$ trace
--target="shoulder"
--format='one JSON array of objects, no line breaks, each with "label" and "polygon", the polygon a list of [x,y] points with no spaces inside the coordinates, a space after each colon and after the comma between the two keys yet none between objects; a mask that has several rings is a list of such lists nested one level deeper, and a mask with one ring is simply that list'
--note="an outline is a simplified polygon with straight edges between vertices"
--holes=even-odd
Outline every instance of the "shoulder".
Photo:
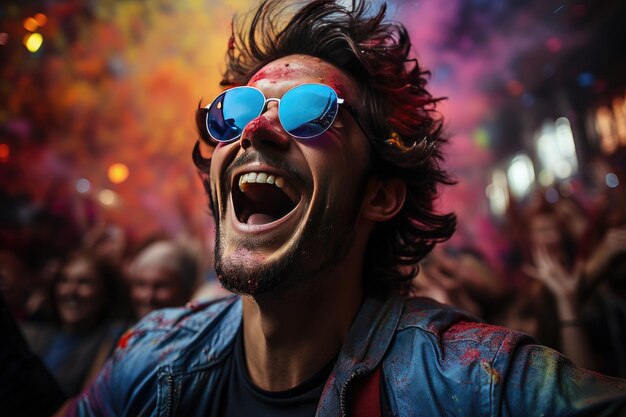
[{"label": "shoulder", "polygon": [[156,400],[158,381],[163,372],[171,373],[177,363],[201,365],[223,353],[230,344],[240,324],[241,316],[241,302],[237,296],[206,303],[189,304],[184,307],[159,310],[149,314],[136,325],[124,333],[118,342],[114,353],[103,369],[94,383],[76,400],[75,409],[80,416],[83,410],[98,410],[105,414],[104,409],[115,415],[134,415],[127,410],[139,410],[147,404],[151,404]]},{"label": "shoulder", "polygon": [[[555,350],[539,345],[528,335],[509,329],[484,323],[462,311],[427,299],[407,299],[385,367],[392,394],[397,398],[417,398],[424,394],[433,399],[433,407],[462,415],[498,415],[501,406],[514,407],[522,415],[531,410],[550,415],[584,410],[614,401],[622,401],[626,395],[626,382],[602,376],[577,367]],[[426,386],[421,381],[430,381]],[[395,381],[405,381],[401,385]]]},{"label": "shoulder", "polygon": [[[116,356],[122,356],[139,349],[142,354],[150,352],[159,354],[160,362],[163,362],[163,351],[171,352],[177,356],[185,351],[184,347],[195,341],[197,334],[216,327],[227,317],[234,320],[240,313],[239,297],[232,297],[201,303],[190,303],[183,307],[177,308],[169,308],[153,311],[122,335],[117,343]],[[174,344],[178,349],[172,349]]]},{"label": "shoulder", "polygon": [[[406,299],[390,353],[385,363],[385,372],[390,382],[390,390],[398,400],[399,408],[406,401],[401,398],[423,398],[426,394],[432,401],[433,413],[440,412],[463,415],[490,415],[494,389],[505,382],[508,364],[517,345],[533,341],[527,336],[508,329],[483,323],[477,318],[456,308],[423,298]],[[410,408],[415,405],[408,402],[405,406]],[[392,381],[404,381],[401,385]],[[430,381],[427,386],[421,381]]]},{"label": "shoulder", "polygon": [[413,329],[428,335],[442,347],[452,343],[479,343],[496,350],[507,340],[515,340],[533,342],[533,339],[523,333],[502,327],[484,323],[481,319],[453,306],[444,305],[426,298],[410,298],[405,300],[405,307],[398,325],[398,331]]},{"label": "shoulder", "polygon": [[220,317],[226,311],[231,308],[238,302],[239,298],[234,296],[206,302],[190,302],[183,307],[167,308],[153,311],[138,322],[133,328],[138,331],[157,331],[178,329],[183,328],[192,331],[196,331],[205,325],[207,320],[211,321]]},{"label": "shoulder", "polygon": [[[403,314],[399,322],[397,330],[398,337],[404,344],[403,349],[420,349],[429,351],[434,355],[433,360],[441,361],[444,368],[451,367],[458,367],[461,372],[470,372],[478,370],[488,371],[497,358],[508,358],[513,355],[519,346],[529,344],[534,344],[534,340],[528,335],[506,328],[485,323],[476,317],[457,308],[440,304],[432,300],[424,298],[413,298],[406,300]],[[477,370],[471,365],[478,365]]]}]

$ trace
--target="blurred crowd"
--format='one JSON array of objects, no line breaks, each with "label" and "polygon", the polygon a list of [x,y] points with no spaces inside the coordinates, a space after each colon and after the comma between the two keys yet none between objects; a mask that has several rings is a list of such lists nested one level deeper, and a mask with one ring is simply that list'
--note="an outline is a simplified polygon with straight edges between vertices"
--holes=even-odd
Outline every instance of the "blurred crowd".
[{"label": "blurred crowd", "polygon": [[[415,294],[430,297],[441,302],[458,306],[490,323],[512,328],[531,335],[537,340],[562,352],[578,365],[610,375],[626,377],[626,194],[623,183],[626,165],[622,155],[610,161],[602,161],[592,168],[601,180],[593,192],[578,196],[570,192],[556,196],[543,190],[536,190],[526,201],[511,205],[504,226],[508,233],[511,245],[503,254],[505,258],[504,268],[495,268],[475,247],[457,247],[446,244],[435,249],[422,263],[416,282]],[[607,172],[618,177],[617,186],[604,184]]]},{"label": "blurred crowd", "polygon": [[[182,306],[191,301],[209,300],[226,294],[216,282],[214,273],[202,255],[203,245],[193,238],[181,237],[151,236],[131,249],[124,229],[114,224],[98,224],[84,234],[73,248],[70,244],[65,254],[55,250],[45,251],[47,257],[24,254],[5,248],[0,251],[0,294],[3,302],[16,320],[30,348],[42,361],[67,396],[76,395],[95,377],[125,331],[137,321],[155,309]],[[55,239],[50,239],[50,244],[55,245]]]},{"label": "blurred crowd", "polygon": [[[502,266],[496,266],[473,245],[460,246],[447,243],[440,245],[423,261],[413,283],[413,295],[424,296],[461,308],[490,323],[517,329],[564,353],[578,365],[612,375],[626,377],[626,194],[622,185],[615,187],[602,186],[592,195],[561,195],[548,201],[544,190],[538,190],[525,201],[512,203],[502,226],[507,232],[510,244],[502,253]],[[155,309],[181,306],[193,300],[208,300],[226,295],[214,278],[208,246],[194,237],[157,235],[133,243],[123,227],[109,222],[96,222],[83,232],[70,218],[42,213],[35,222],[2,230],[0,253],[0,295],[16,320],[30,348],[42,361],[68,396],[76,395],[97,373],[129,326]],[[618,164],[610,170],[624,180],[623,165]]]}]

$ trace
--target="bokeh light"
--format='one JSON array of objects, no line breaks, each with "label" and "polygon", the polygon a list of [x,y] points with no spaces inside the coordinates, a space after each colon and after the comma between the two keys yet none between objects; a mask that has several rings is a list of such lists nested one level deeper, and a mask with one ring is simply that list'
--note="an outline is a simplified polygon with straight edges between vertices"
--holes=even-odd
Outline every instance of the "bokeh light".
[{"label": "bokeh light", "polygon": [[555,182],[555,178],[554,173],[550,170],[546,169],[542,169],[539,174],[538,177],[539,184],[545,187],[551,185]]},{"label": "bokeh light", "polygon": [[0,45],[6,45],[8,41],[9,36],[8,33],[4,32],[1,32],[0,35]]},{"label": "bokeh light", "polygon": [[35,32],[38,29],[39,25],[37,21],[33,17],[29,17],[25,19],[23,23],[23,27],[27,30],[31,32]]},{"label": "bokeh light", "polygon": [[91,183],[85,178],[80,178],[76,183],[76,189],[78,192],[83,194],[88,192],[91,188]]},{"label": "bokeh light", "polygon": [[121,205],[121,200],[118,194],[112,190],[108,189],[102,189],[98,194],[98,201],[103,205],[109,207],[115,207]]},{"label": "bokeh light", "polygon": [[9,145],[5,144],[0,144],[0,162],[7,162],[9,159],[10,153],[10,149]]},{"label": "bokeh light", "polygon": [[512,194],[518,198],[522,198],[529,193],[535,180],[534,167],[532,160],[530,159],[528,155],[521,153],[514,157],[511,162],[507,171],[507,177],[509,186]]},{"label": "bokeh light", "polygon": [[37,22],[38,26],[42,27],[46,25],[47,21],[48,20],[46,15],[42,13],[38,13],[34,15],[34,20]]},{"label": "bokeh light", "polygon": [[595,80],[593,73],[589,72],[583,72],[578,75],[577,80],[578,84],[582,87],[588,87],[592,86]]},{"label": "bokeh light", "polygon": [[546,201],[552,204],[556,203],[559,199],[560,198],[559,193],[555,188],[550,188],[545,191],[545,195]]},{"label": "bokeh light", "polygon": [[495,169],[492,174],[492,182],[487,187],[485,191],[488,198],[491,211],[495,216],[504,216],[509,205],[509,192],[507,176],[506,172],[500,169]]},{"label": "bokeh light", "polygon": [[474,133],[474,141],[479,147],[484,148],[488,148],[489,146],[490,140],[489,133],[487,130],[483,128],[478,128]]},{"label": "bokeh light", "polygon": [[40,48],[43,42],[43,36],[39,33],[31,33],[33,34],[29,34],[24,37],[24,44],[29,51],[33,53],[37,52]]},{"label": "bokeh light", "polygon": [[115,184],[120,184],[127,180],[129,173],[129,169],[125,164],[121,163],[115,163],[110,166],[108,170],[108,177],[111,182]]},{"label": "bokeh light", "polygon": [[607,174],[605,178],[605,182],[606,186],[610,188],[614,188],[618,187],[620,183],[618,178],[616,174],[611,172]]}]

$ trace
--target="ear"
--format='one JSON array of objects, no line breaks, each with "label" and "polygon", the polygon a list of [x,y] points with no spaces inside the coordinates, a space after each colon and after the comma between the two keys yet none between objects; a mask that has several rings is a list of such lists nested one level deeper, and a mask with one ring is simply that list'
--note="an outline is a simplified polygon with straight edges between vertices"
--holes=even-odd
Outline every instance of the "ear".
[{"label": "ear", "polygon": [[390,220],[402,209],[406,196],[406,186],[404,182],[398,178],[382,179],[375,177],[370,179],[367,186],[362,214],[364,218],[376,222],[384,222]]}]

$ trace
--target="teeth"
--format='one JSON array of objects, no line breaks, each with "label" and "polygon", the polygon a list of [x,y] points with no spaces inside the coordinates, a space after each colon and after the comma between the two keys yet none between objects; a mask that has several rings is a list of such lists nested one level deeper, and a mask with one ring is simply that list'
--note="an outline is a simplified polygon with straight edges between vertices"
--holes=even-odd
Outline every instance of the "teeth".
[{"label": "teeth", "polygon": [[285,179],[282,177],[277,177],[274,175],[263,172],[258,173],[250,172],[240,176],[238,185],[241,191],[246,191],[244,190],[248,187],[244,184],[255,183],[261,184],[265,183],[268,184],[272,184],[282,189],[285,185]]}]

